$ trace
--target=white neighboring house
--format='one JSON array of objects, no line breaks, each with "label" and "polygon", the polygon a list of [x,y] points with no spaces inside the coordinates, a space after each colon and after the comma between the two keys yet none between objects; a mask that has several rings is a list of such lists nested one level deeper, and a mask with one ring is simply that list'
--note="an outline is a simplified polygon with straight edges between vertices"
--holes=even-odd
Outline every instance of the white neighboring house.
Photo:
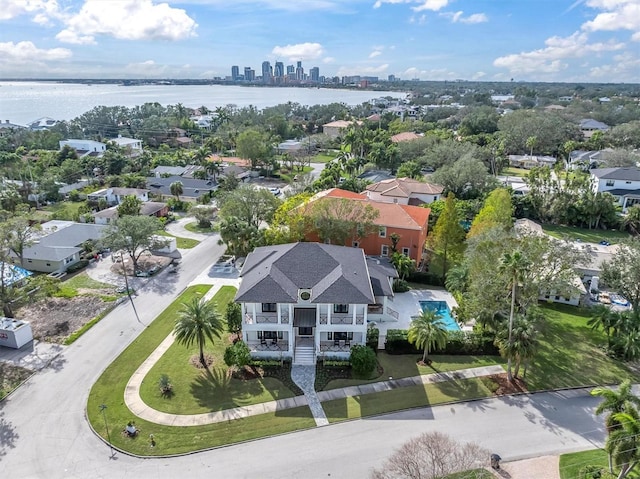
[{"label": "white neighboring house", "polygon": [[509,155],[508,157],[510,166],[527,169],[531,169],[535,167],[550,166],[548,167],[552,168],[558,160],[554,157],[549,156],[525,155]]},{"label": "white neighboring house", "polygon": [[87,195],[87,200],[97,202],[101,199],[99,198],[104,198],[109,206],[119,205],[126,196],[134,196],[144,202],[150,201],[148,195],[150,190],[146,189],[109,187]]},{"label": "white neighboring house", "polygon": [[366,345],[367,321],[371,318],[382,319],[387,298],[393,296],[391,285],[397,274],[394,268],[375,260],[367,261],[362,249],[326,244],[302,242],[257,248],[247,256],[240,274],[242,280],[235,299],[242,307],[242,329],[243,339],[250,349],[253,358],[291,358],[296,364],[314,364],[317,358],[349,358],[351,345]]},{"label": "white neighboring house", "polygon": [[622,208],[622,212],[626,213],[628,208],[636,204],[640,204],[640,168],[634,167],[615,167],[613,168],[600,168],[590,170],[592,182],[592,187],[594,192],[607,192],[611,194],[615,197]]},{"label": "white neighboring house", "polygon": [[136,157],[142,155],[144,151],[143,152],[142,140],[138,139],[123,137],[119,134],[118,137],[109,140],[125,150],[125,153],[130,157]]},{"label": "white neighboring house", "polygon": [[90,156],[102,156],[107,148],[105,143],[92,140],[77,139],[59,140],[59,145],[61,150],[64,146],[68,146],[77,151],[79,157]]},{"label": "white neighboring house", "polygon": [[393,178],[388,180],[384,180],[367,186],[365,193],[370,200],[379,202],[418,206],[425,203],[431,203],[441,198],[444,188],[440,185],[422,182],[408,178]]}]

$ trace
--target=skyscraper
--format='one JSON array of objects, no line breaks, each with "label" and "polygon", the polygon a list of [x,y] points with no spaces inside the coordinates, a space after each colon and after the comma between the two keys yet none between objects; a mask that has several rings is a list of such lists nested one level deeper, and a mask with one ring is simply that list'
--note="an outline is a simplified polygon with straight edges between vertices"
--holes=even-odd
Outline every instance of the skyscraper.
[{"label": "skyscraper", "polygon": [[304,70],[302,66],[302,62],[301,61],[297,61],[297,66],[295,70],[295,76],[296,80],[300,80],[298,81],[304,80]]},{"label": "skyscraper", "polygon": [[239,66],[234,65],[234,66],[231,67],[231,77],[232,81],[236,81],[238,80],[240,75],[239,72]]},{"label": "skyscraper", "polygon": [[271,65],[269,61],[264,61],[262,64],[262,79],[263,83],[271,84],[272,80],[272,74]]},{"label": "skyscraper", "polygon": [[255,79],[255,70],[251,69],[251,67],[245,67],[244,70],[244,80],[247,81],[254,81]]},{"label": "skyscraper", "polygon": [[319,82],[319,67],[314,67],[310,69],[310,80],[313,82]]},{"label": "skyscraper", "polygon": [[276,62],[275,65],[274,72],[274,76],[276,79],[276,81],[282,80],[282,77],[284,77],[284,66],[283,62]]}]

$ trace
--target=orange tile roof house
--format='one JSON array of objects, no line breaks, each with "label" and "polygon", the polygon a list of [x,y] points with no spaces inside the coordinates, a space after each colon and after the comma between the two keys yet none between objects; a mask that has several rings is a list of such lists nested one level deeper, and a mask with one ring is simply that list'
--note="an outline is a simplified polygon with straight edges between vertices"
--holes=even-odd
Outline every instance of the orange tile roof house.
[{"label": "orange tile roof house", "polygon": [[430,203],[437,200],[442,196],[443,190],[443,186],[435,184],[421,182],[410,178],[394,178],[369,185],[366,189],[366,196],[373,201],[391,203],[396,203],[404,205],[420,205],[426,203]]},{"label": "orange tile roof house", "polygon": [[[310,199],[309,203],[334,199],[343,199],[366,202],[378,211],[378,217],[374,220],[374,224],[379,227],[376,231],[364,237],[351,239],[349,244],[344,245],[362,248],[368,256],[390,256],[392,243],[390,237],[394,232],[400,236],[397,246],[397,250],[413,259],[418,263],[421,261],[428,230],[428,222],[430,209],[421,207],[401,204],[372,201],[365,195],[334,188],[320,192]],[[309,241],[318,241],[319,238],[316,233],[310,233],[304,238]]]},{"label": "orange tile roof house", "polygon": [[322,125],[323,133],[333,139],[337,138],[343,134],[346,130],[356,124],[360,125],[362,122],[358,121],[358,122],[343,120],[337,120],[326,124]]},{"label": "orange tile roof house", "polygon": [[403,132],[395,135],[391,136],[391,141],[395,143],[397,143],[411,141],[418,139],[423,137],[423,135],[419,135],[413,132]]}]

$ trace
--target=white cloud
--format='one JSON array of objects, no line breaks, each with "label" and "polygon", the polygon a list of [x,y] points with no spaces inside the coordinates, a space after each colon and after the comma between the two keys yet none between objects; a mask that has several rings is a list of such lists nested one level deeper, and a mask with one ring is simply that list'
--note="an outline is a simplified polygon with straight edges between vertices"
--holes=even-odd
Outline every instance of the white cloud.
[{"label": "white cloud", "polygon": [[420,25],[422,25],[426,23],[427,17],[425,14],[423,14],[418,17],[414,16],[411,16],[409,19],[409,23],[416,23]]},{"label": "white cloud", "polygon": [[494,60],[494,66],[507,69],[512,73],[556,73],[567,68],[566,60],[575,58],[579,58],[596,53],[619,50],[624,48],[624,44],[612,41],[595,43],[588,43],[588,35],[583,32],[576,32],[568,37],[550,37],[545,41],[546,47],[538,50],[503,56]]},{"label": "white cloud", "polygon": [[587,0],[586,5],[592,8],[605,11],[596,15],[594,19],[583,24],[582,29],[586,31],[604,31],[631,30],[634,34],[634,38],[640,31],[640,2],[637,0]]},{"label": "white cloud", "polygon": [[473,74],[471,78],[474,80],[478,80],[486,76],[486,73],[481,71],[479,71],[474,74]]},{"label": "white cloud", "polygon": [[637,81],[637,73],[640,68],[640,58],[628,52],[626,52],[619,55],[614,55],[612,64],[596,66],[590,69],[590,76],[595,79],[601,80],[603,79],[608,80],[615,78],[617,82],[626,81]]},{"label": "white cloud", "polygon": [[8,20],[21,15],[31,14],[35,15],[34,19],[37,23],[44,24],[48,23],[49,17],[57,15],[59,8],[58,4],[56,0],[0,0],[0,20]]},{"label": "white cloud", "polygon": [[97,35],[107,35],[118,39],[133,40],[165,40],[174,41],[194,36],[197,24],[184,10],[170,7],[167,3],[154,4],[152,0],[86,0],[80,11],[65,18],[66,29],[62,30],[56,37],[59,41],[71,43],[93,43]]},{"label": "white cloud", "polygon": [[363,66],[359,65],[347,66],[340,67],[337,73],[338,76],[365,75],[374,75],[384,73],[388,70],[390,64],[382,64],[378,66]]},{"label": "white cloud", "polygon": [[456,73],[451,71],[444,68],[440,69],[422,70],[415,67],[411,67],[402,72],[400,76],[403,78],[413,79],[430,80],[449,80],[457,77]]},{"label": "white cloud", "polygon": [[458,11],[456,12],[445,12],[440,14],[440,16],[446,17],[450,18],[452,23],[474,24],[488,22],[488,16],[483,13],[478,13],[472,14],[468,16],[463,16],[464,12],[462,11]]},{"label": "white cloud", "polygon": [[320,58],[325,54],[324,50],[321,44],[308,42],[306,43],[282,46],[275,46],[272,51],[272,54],[278,57],[285,57],[290,61],[297,61],[312,60]]},{"label": "white cloud", "polygon": [[374,4],[373,8],[380,8],[384,4],[414,4],[418,3],[422,5],[412,6],[411,9],[417,12],[428,10],[433,11],[438,11],[447,6],[450,2],[450,0],[377,0]]},{"label": "white cloud", "polygon": [[331,57],[326,57],[321,61],[325,64],[330,64],[335,62],[335,58]]},{"label": "white cloud", "polygon": [[153,77],[157,77],[162,76],[166,73],[167,69],[166,65],[161,65],[157,64],[152,60],[148,60],[143,62],[137,63],[130,63],[124,67],[125,74],[128,76]]},{"label": "white cloud", "polygon": [[8,69],[16,66],[33,65],[39,65],[51,61],[59,61],[67,59],[72,56],[72,52],[64,48],[43,49],[37,48],[31,41],[23,41],[18,43],[10,42],[0,43],[0,65]]},{"label": "white cloud", "polygon": [[372,59],[378,56],[382,55],[382,51],[378,50],[373,50],[369,55],[369,59]]},{"label": "white cloud", "polygon": [[201,4],[223,8],[227,10],[232,9],[256,10],[263,9],[287,11],[295,12],[316,10],[336,12],[337,11],[344,11],[348,6],[347,2],[339,0],[298,0],[294,1],[274,0],[235,0],[231,2],[228,0],[166,0],[170,3],[175,4]]}]

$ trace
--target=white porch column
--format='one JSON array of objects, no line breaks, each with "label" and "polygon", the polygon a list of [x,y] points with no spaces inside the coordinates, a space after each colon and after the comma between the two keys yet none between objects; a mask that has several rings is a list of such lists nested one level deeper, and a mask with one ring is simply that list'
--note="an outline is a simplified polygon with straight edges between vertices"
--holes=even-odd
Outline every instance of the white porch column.
[{"label": "white porch column", "polygon": [[350,324],[354,325],[356,324],[357,306],[358,305],[354,304],[350,306],[353,306],[352,321],[352,323]]},{"label": "white porch column", "polygon": [[331,324],[331,320],[332,306],[331,304],[327,304],[327,325],[329,325]]},{"label": "white porch column", "polygon": [[293,332],[293,313],[294,307],[292,304],[288,304],[288,310],[289,320],[289,324]]},{"label": "white porch column", "polygon": [[280,303],[276,303],[276,307],[277,323],[275,324],[281,324],[281,319],[280,321],[281,315],[281,305]]},{"label": "white porch column", "polygon": [[367,323],[368,307],[367,305],[363,305],[363,323],[366,329]]},{"label": "white porch column", "polygon": [[253,305],[253,324],[257,324],[256,309],[256,303],[252,303]]}]

